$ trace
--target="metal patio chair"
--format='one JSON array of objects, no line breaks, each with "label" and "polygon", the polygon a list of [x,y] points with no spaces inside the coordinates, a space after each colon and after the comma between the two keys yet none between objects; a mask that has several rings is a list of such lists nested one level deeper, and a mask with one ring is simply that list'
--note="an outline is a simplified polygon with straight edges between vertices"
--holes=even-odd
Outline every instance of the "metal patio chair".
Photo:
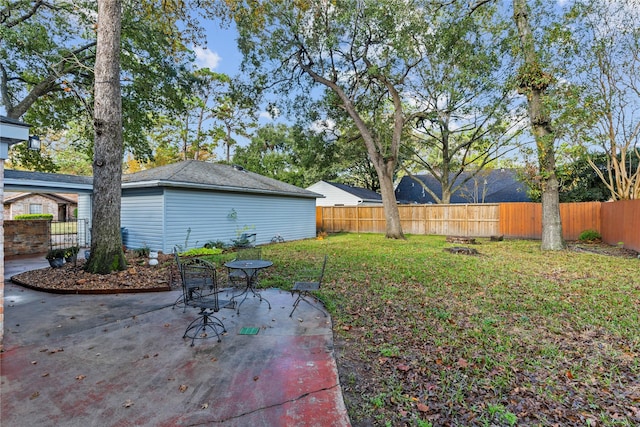
[{"label": "metal patio chair", "polygon": [[197,318],[188,325],[184,333],[183,338],[190,338],[192,347],[196,339],[201,339],[210,338],[214,333],[219,343],[221,340],[221,334],[226,333],[226,328],[220,319],[213,314],[219,311],[222,302],[218,298],[218,293],[215,265],[204,260],[196,258],[187,263],[182,264],[183,299],[185,307],[193,307],[199,310]]},{"label": "metal patio chair", "polygon": [[315,276],[318,280],[304,281],[295,281],[291,291],[292,296],[297,293],[297,297],[293,304],[293,308],[289,316],[290,318],[302,300],[314,308],[322,312],[325,317],[327,317],[327,313],[323,309],[312,303],[306,298],[311,297],[318,303],[320,301],[311,293],[319,290],[322,284],[326,267],[328,256],[325,255],[319,275]]}]

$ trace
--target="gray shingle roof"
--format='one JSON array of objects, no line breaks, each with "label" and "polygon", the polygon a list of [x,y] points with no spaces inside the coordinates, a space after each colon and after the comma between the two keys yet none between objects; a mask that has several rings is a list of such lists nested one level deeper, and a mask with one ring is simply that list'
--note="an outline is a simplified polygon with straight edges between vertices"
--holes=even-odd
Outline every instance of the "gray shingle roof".
[{"label": "gray shingle roof", "polygon": [[[527,186],[518,180],[516,171],[511,169],[498,169],[485,172],[489,173],[479,176],[481,191],[486,190],[484,197],[484,203],[519,202],[530,202],[527,192]],[[404,176],[396,188],[395,192],[398,203],[411,203],[426,204],[435,203],[433,197],[428,193],[411,176]],[[462,189],[451,195],[450,203],[475,203],[469,195],[474,193],[474,183],[472,179],[464,185]],[[442,193],[441,183],[431,175],[415,175],[420,180],[440,197]],[[464,174],[455,181],[457,182],[464,178]]]},{"label": "gray shingle roof", "polygon": [[351,194],[359,198],[364,201],[381,201],[382,199],[380,194],[368,189],[363,188],[359,187],[355,187],[339,183],[329,182],[327,183],[335,187]]},{"label": "gray shingle roof", "polygon": [[192,160],[181,162],[158,167],[122,176],[122,188],[170,187],[195,188],[237,192],[283,195],[310,198],[323,197],[318,194],[301,188],[236,167],[223,164]]}]

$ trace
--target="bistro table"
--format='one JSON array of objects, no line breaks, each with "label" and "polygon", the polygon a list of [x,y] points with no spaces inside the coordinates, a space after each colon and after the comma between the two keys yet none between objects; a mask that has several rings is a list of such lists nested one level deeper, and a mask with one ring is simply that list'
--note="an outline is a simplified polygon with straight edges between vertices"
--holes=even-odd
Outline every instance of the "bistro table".
[{"label": "bistro table", "polygon": [[259,270],[272,266],[273,262],[267,260],[263,260],[236,260],[225,263],[224,266],[230,269],[241,270],[244,274],[246,278],[246,287],[244,291],[237,295],[233,295],[231,299],[232,301],[244,295],[244,297],[241,302],[237,306],[237,314],[239,315],[240,306],[247,298],[250,292],[251,293],[259,298],[261,303],[263,299],[266,302],[271,310],[271,306],[268,300],[262,297],[260,293],[256,290],[254,286]]}]

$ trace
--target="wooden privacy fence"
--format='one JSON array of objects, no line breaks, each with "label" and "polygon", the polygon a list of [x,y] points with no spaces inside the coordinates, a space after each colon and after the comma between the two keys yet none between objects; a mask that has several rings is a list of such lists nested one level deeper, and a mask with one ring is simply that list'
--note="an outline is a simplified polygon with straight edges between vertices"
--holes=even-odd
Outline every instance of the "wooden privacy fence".
[{"label": "wooden privacy fence", "polygon": [[[399,205],[401,225],[404,233],[411,234],[425,234],[487,237],[499,234],[499,204],[451,204],[447,205]],[[361,206],[342,207],[317,207],[316,212],[317,229],[329,232],[347,231],[369,233],[385,233],[386,224],[383,206]]]},{"label": "wooden privacy fence", "polygon": [[[404,232],[410,234],[426,234],[483,237],[498,235],[513,238],[541,239],[542,210],[540,203],[502,203],[498,204],[399,205],[401,224]],[[609,202],[561,203],[560,207],[564,239],[569,240],[577,240],[581,232],[588,229],[593,229],[600,232],[605,242],[613,244],[623,241],[625,247],[640,251],[640,200]],[[351,232],[384,233],[386,223],[382,206],[317,207],[316,212],[317,229],[329,232],[347,231]]]},{"label": "wooden privacy fence", "polygon": [[[542,230],[542,207],[540,203],[502,203],[499,210],[500,234],[506,237],[536,239],[541,238]],[[579,234],[588,229],[601,231],[601,202],[585,202],[583,203],[560,203],[560,214],[562,223],[563,237],[567,240],[578,240]]]}]

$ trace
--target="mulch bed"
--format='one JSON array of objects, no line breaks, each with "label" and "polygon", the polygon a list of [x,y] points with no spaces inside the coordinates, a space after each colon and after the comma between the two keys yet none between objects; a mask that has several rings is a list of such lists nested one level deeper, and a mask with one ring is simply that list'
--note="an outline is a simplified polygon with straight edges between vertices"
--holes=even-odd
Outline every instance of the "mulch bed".
[{"label": "mulch bed", "polygon": [[158,260],[159,264],[155,266],[150,266],[147,259],[127,253],[128,268],[126,270],[103,275],[89,273],[83,270],[85,260],[80,259],[75,263],[66,263],[60,268],[46,268],[29,271],[12,276],[11,280],[15,283],[29,288],[53,293],[68,294],[101,294],[170,291],[178,276],[172,255],[159,254]]}]

